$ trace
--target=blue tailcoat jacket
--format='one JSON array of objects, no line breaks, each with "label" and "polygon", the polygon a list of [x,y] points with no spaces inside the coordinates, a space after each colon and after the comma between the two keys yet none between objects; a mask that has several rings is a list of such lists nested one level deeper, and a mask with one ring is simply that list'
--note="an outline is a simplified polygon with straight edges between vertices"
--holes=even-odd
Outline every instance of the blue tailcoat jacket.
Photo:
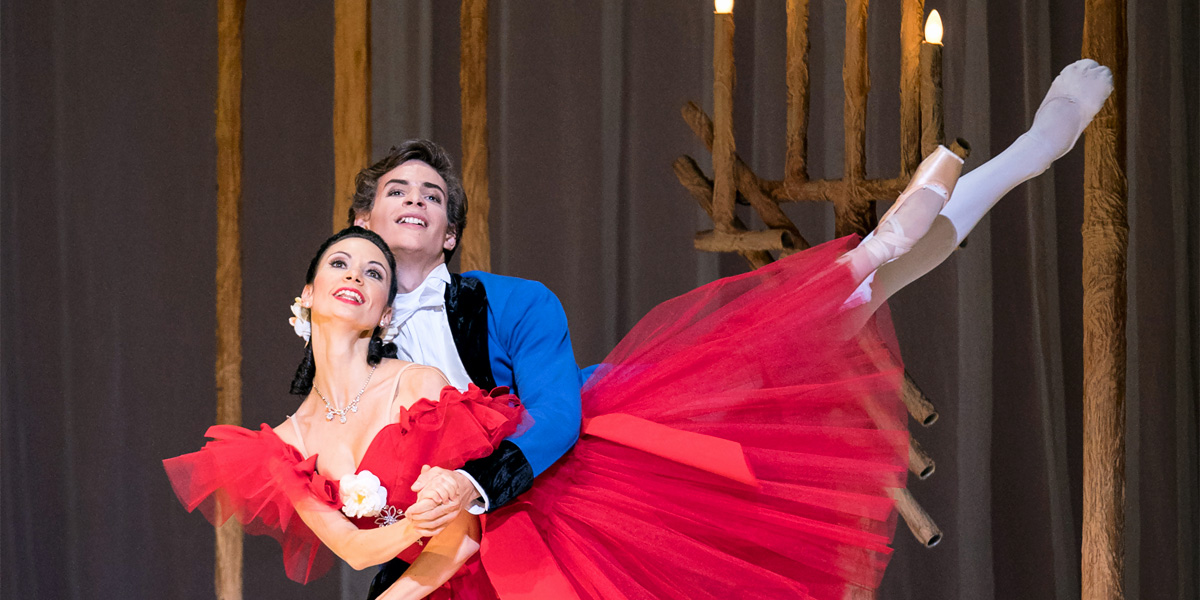
[{"label": "blue tailcoat jacket", "polygon": [[491,511],[506,504],[531,487],[534,478],[560,458],[575,442],[580,431],[581,413],[580,397],[581,373],[576,364],[564,311],[557,297],[541,283],[472,270],[461,275],[453,274],[445,293],[447,315],[458,353],[471,380],[483,389],[507,385],[522,401],[532,421],[532,426],[505,441],[489,456],[468,463],[462,468],[472,475],[488,495]]}]

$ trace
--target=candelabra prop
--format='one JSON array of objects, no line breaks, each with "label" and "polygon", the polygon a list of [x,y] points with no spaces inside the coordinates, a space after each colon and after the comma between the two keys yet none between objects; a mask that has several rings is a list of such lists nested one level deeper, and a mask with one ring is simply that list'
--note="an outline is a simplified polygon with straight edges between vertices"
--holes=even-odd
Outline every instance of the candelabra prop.
[{"label": "candelabra prop", "polygon": [[[677,178],[713,220],[713,230],[697,233],[694,244],[701,251],[739,253],[755,269],[811,245],[779,207],[783,202],[828,201],[834,205],[836,235],[867,234],[876,224],[874,201],[895,199],[905,188],[922,158],[944,143],[941,76],[942,30],[940,16],[933,10],[922,37],[923,0],[903,0],[901,25],[900,130],[901,170],[895,178],[875,179],[866,178],[866,113],[869,78],[867,55],[868,0],[846,0],[846,27],[843,68],[843,124],[845,140],[844,171],[841,179],[810,180],[807,171],[807,131],[809,120],[808,28],[809,0],[787,0],[786,53],[787,119],[784,179],[777,181],[760,179],[737,154],[733,131],[734,34],[733,1],[717,0],[714,18],[714,113],[712,118],[691,101],[682,108],[683,119],[712,153],[713,179],[706,177],[692,157],[682,156],[672,164]],[[918,540],[928,548],[938,543],[943,534],[907,490],[897,490],[893,496],[903,517]],[[926,428],[937,420],[937,411],[907,374],[901,396],[912,418]],[[910,470],[922,480],[934,473],[934,462],[914,439],[910,445]],[[735,212],[735,202],[749,205],[766,226],[765,230],[750,230]],[[956,139],[949,148],[964,158],[969,152],[968,143]]]}]

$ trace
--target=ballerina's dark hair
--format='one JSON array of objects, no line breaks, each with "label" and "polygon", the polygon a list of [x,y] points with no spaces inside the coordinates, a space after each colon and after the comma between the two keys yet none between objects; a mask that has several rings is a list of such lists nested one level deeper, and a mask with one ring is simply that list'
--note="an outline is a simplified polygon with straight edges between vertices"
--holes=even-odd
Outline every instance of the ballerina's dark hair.
[{"label": "ballerina's dark hair", "polygon": [[[326,240],[320,247],[311,262],[306,275],[306,284],[312,284],[322,259],[333,244],[348,238],[361,238],[371,242],[381,251],[387,260],[389,271],[389,282],[388,305],[390,306],[398,291],[395,275],[395,260],[393,254],[380,236],[373,232],[358,226],[350,226],[338,232]],[[305,354],[297,368],[290,390],[291,394],[306,396],[311,390],[316,368],[311,343],[305,345]],[[397,349],[394,343],[384,343],[381,338],[381,327],[375,327],[368,348],[367,363],[373,366],[379,364],[383,358],[395,358]]]}]

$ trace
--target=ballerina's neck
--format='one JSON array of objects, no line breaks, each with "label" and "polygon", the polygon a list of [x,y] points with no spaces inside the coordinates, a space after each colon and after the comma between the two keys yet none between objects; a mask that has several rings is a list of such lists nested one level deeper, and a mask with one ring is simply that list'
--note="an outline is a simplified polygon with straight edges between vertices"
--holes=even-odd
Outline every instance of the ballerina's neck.
[{"label": "ballerina's neck", "polygon": [[372,367],[367,362],[368,350],[370,338],[354,331],[341,331],[336,328],[324,328],[314,327],[311,343],[316,370],[314,381],[327,395],[332,394],[341,397],[348,393],[353,396]]}]

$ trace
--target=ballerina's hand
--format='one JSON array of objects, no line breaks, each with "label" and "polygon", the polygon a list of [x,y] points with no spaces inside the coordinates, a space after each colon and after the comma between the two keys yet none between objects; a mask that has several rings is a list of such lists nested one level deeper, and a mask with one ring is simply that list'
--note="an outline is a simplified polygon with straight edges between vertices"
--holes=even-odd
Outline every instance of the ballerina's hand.
[{"label": "ballerina's hand", "polygon": [[429,537],[437,534],[457,517],[460,512],[478,497],[478,492],[468,478],[460,473],[426,465],[411,489],[418,493],[416,502],[405,511],[406,516],[421,535]]}]

